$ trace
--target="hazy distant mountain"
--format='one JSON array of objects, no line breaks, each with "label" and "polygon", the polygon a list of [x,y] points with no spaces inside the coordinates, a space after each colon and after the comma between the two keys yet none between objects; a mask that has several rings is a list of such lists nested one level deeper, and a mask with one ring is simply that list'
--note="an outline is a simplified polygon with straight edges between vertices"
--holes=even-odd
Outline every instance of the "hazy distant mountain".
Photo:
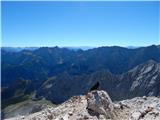
[{"label": "hazy distant mountain", "polygon": [[65,48],[77,51],[78,50],[86,50],[93,49],[95,47],[85,46],[79,46],[75,47],[69,46],[71,47],[63,47],[61,48]]},{"label": "hazy distant mountain", "polygon": [[128,46],[125,48],[132,49],[136,49],[141,47],[139,46]]},{"label": "hazy distant mountain", "polygon": [[[19,52],[23,50],[28,50],[32,51],[37,49],[41,47],[1,47],[1,50],[3,50],[7,52]],[[79,46],[75,47],[69,46],[71,47],[61,47],[59,48],[64,48],[77,51],[78,50],[87,50],[92,49],[95,47],[83,46]],[[50,48],[52,48],[51,46]]]},{"label": "hazy distant mountain", "polygon": [[[160,47],[153,45],[151,46],[138,48],[136,49],[129,49],[121,47],[113,46],[115,47],[103,47],[95,48],[87,50],[73,50],[65,48],[53,47],[42,47],[35,50],[23,50],[19,52],[8,52],[2,49],[1,53],[2,73],[2,103],[5,104],[14,98],[15,102],[26,95],[30,95],[34,93],[39,98],[45,97],[53,102],[58,103],[62,102],[74,95],[83,94],[90,90],[90,89],[98,80],[100,84],[100,88],[106,90],[110,95],[114,99],[119,99],[130,98],[135,96],[150,95],[159,95],[159,73],[160,51]],[[143,73],[143,71],[150,71],[147,73]]]},{"label": "hazy distant mountain", "polygon": [[19,52],[23,50],[31,50],[32,51],[38,49],[40,47],[1,47],[1,50],[3,50],[7,52]]}]

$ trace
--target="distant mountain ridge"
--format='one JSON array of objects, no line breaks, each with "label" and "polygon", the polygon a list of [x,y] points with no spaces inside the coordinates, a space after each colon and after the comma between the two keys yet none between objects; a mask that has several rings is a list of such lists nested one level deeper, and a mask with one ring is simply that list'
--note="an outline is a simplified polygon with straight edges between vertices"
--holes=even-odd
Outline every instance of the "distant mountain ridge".
[{"label": "distant mountain ridge", "polygon": [[[44,48],[42,47],[1,47],[1,50],[8,52],[20,52],[24,50],[29,50],[33,51],[40,48]],[[74,51],[81,50],[87,50],[97,48],[99,47],[95,47],[91,46],[93,47],[89,46],[65,46],[63,47],[58,47],[61,48],[65,48],[71,50],[76,50]],[[127,46],[123,48],[132,49],[136,49],[141,47],[143,46]],[[108,47],[116,47],[114,46],[105,46]],[[51,48],[55,48],[53,47],[48,47]],[[57,47],[56,45],[55,47]]]},{"label": "distant mountain ridge", "polygon": [[1,47],[1,50],[3,50],[7,52],[19,52],[23,50],[31,50],[32,51],[38,49],[40,47]]}]

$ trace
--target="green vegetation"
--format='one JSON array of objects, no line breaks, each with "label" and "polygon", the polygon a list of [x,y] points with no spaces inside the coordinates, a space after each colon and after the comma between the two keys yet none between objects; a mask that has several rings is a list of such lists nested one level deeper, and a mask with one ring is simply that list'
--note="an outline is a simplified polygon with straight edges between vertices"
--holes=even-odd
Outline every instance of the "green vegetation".
[{"label": "green vegetation", "polygon": [[18,104],[16,103],[22,102],[26,100],[29,100],[30,99],[30,95],[25,95],[23,96],[15,97],[2,101],[2,106],[1,104],[2,109],[3,109],[8,106],[11,105]]}]

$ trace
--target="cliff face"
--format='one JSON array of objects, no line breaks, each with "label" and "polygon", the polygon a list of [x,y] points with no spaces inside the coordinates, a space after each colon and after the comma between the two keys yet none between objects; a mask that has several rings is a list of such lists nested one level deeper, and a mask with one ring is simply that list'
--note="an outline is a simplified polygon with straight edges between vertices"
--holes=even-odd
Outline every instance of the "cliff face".
[{"label": "cliff face", "polygon": [[7,119],[6,120],[57,120],[86,120],[84,119],[91,120],[118,120],[116,119],[125,120],[159,120],[160,118],[160,98],[154,97],[140,97],[134,98],[130,100],[125,100],[117,102],[112,102],[112,101],[109,96],[105,91],[93,91],[84,96],[76,96],[67,101],[55,108],[51,107],[45,109],[39,112],[25,116],[21,116],[13,118]]},{"label": "cliff face", "polygon": [[119,93],[117,97],[120,99],[121,97],[123,100],[123,97],[130,98],[132,98],[136,96],[144,96],[142,95],[151,96],[159,96],[160,94],[160,64],[155,62],[151,60],[143,64],[141,64],[132,69],[128,72],[122,75],[121,74],[120,82],[118,83],[116,88]]}]

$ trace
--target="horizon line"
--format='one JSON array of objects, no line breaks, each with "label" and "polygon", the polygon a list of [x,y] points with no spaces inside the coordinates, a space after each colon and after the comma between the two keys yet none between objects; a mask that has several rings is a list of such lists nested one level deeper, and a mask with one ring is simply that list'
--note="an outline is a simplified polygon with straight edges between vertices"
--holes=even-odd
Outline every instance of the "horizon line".
[{"label": "horizon line", "polygon": [[154,46],[159,46],[160,44],[153,44],[149,45],[145,45],[139,46],[129,45],[125,46],[119,45],[109,45],[95,46],[60,46],[56,45],[50,46],[44,46],[46,45],[42,46],[1,46],[1,48],[4,47],[8,48],[6,47],[15,48],[27,48],[36,47],[34,48],[38,47],[36,48],[45,47],[57,47],[61,48],[70,47],[76,48],[81,47],[88,47],[92,48],[97,47],[116,47],[114,46],[121,47],[143,47],[152,46],[156,45]]}]

